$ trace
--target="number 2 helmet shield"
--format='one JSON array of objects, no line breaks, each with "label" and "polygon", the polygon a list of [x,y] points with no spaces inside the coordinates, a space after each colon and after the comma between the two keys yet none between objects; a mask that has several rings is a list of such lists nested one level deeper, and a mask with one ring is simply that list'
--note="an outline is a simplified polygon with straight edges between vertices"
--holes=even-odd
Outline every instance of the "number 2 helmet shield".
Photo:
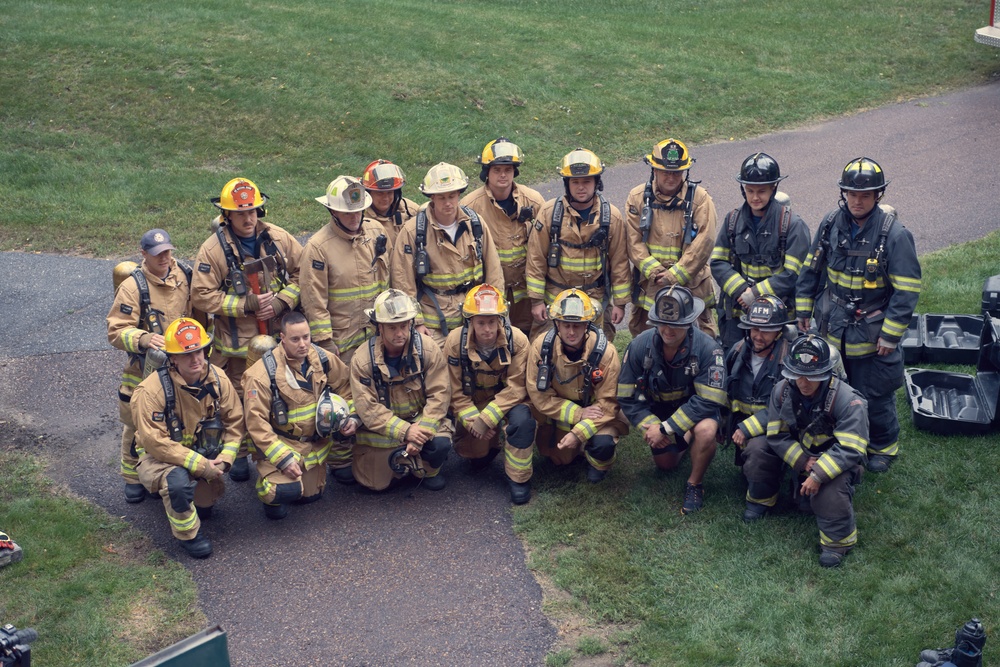
[{"label": "number 2 helmet shield", "polygon": [[660,289],[655,295],[653,307],[648,314],[648,323],[654,325],[666,325],[676,327],[688,326],[695,322],[704,310],[705,304],[703,300],[694,296],[687,288],[676,286],[671,286]]}]

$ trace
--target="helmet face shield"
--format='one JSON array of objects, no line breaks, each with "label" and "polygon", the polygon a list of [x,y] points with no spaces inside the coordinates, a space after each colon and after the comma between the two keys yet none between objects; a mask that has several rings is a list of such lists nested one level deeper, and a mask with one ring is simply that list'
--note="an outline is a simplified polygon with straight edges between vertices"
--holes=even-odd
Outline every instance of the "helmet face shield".
[{"label": "helmet face shield", "polygon": [[362,182],[363,186],[369,190],[390,191],[402,188],[405,183],[405,176],[400,168],[396,165],[390,162],[382,160],[378,160],[368,165],[363,173]]},{"label": "helmet face shield", "polygon": [[603,173],[605,166],[600,160],[596,154],[589,150],[581,148],[578,148],[564,156],[558,173],[564,178],[576,178],[592,176],[598,176]]},{"label": "helmet face shield", "polygon": [[598,307],[586,293],[575,288],[570,288],[560,293],[549,307],[549,318],[555,321],[572,322],[595,322],[599,314]]},{"label": "helmet face shield", "polygon": [[506,301],[501,293],[491,285],[484,283],[473,288],[466,295],[462,309],[463,316],[469,318],[479,315],[490,315],[503,316],[507,314],[508,308]]}]

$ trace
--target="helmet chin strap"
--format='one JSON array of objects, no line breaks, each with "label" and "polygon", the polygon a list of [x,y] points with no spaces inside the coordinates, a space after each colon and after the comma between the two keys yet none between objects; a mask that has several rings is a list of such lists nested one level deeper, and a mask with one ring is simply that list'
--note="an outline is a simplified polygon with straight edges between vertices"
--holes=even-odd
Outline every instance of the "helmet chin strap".
[{"label": "helmet chin strap", "polygon": [[352,231],[346,228],[341,222],[335,213],[331,211],[331,216],[336,225],[346,233],[352,235],[356,235],[360,233],[361,227],[356,231]]}]

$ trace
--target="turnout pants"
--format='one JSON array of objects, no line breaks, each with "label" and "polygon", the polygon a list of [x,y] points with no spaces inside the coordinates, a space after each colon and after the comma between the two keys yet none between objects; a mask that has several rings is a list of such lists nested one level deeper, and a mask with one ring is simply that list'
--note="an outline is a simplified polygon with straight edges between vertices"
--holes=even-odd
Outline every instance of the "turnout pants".
[{"label": "turnout pants", "polygon": [[[862,466],[856,466],[821,485],[819,492],[809,498],[809,506],[816,517],[821,547],[844,553],[850,550],[857,542],[857,533],[853,503],[854,488],[861,480]],[[771,507],[776,504],[785,468],[784,462],[768,447],[766,437],[761,436],[749,440],[745,449],[746,460],[742,468],[748,482],[747,501]],[[799,477],[795,476],[792,483],[800,484]]]},{"label": "turnout pants", "polygon": [[224,493],[225,488],[222,476],[211,481],[193,477],[186,469],[158,461],[145,453],[140,459],[137,466],[139,480],[148,491],[161,497],[173,535],[178,539],[184,541],[194,539],[198,534],[201,524],[195,507],[211,508]]},{"label": "turnout pants", "polygon": [[505,472],[509,479],[518,483],[524,483],[530,480],[532,473],[532,447],[535,437],[536,423],[528,406],[523,403],[512,408],[497,428],[497,434],[490,440],[477,438],[460,425],[456,426],[454,446],[456,454],[464,458],[475,459],[486,457],[491,451],[501,449],[500,434],[502,429],[505,436],[503,447],[505,456],[504,461]]},{"label": "turnout pants", "polygon": [[536,442],[539,454],[550,459],[557,465],[568,465],[582,454],[588,463],[598,470],[606,471],[612,467],[616,456],[616,449],[620,436],[628,433],[628,427],[620,415],[615,421],[599,429],[595,435],[587,441],[568,449],[558,449],[557,444],[569,431],[563,430],[550,420],[544,417],[540,419],[536,434]]},{"label": "turnout pants", "polygon": [[904,366],[901,349],[898,345],[890,354],[883,357],[876,355],[858,358],[843,357],[849,384],[865,397],[868,402],[869,426],[869,436],[868,453],[894,456],[898,454],[898,438],[900,430],[896,408],[895,393],[904,383]]},{"label": "turnout pants", "polygon": [[139,460],[135,448],[135,435],[136,431],[130,409],[130,402],[121,400],[121,394],[119,394],[119,416],[123,427],[120,448],[120,472],[121,476],[127,484],[139,484],[140,480],[135,468]]}]

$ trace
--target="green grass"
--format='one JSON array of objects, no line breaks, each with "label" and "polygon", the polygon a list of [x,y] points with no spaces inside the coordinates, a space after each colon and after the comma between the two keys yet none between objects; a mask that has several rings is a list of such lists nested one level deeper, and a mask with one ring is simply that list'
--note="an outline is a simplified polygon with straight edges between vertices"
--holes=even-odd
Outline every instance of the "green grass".
[{"label": "green grass", "polygon": [[139,533],[92,504],[67,496],[43,476],[40,462],[26,454],[0,450],[0,526],[24,549],[23,561],[0,569],[0,622],[37,629],[40,638],[32,646],[33,664],[66,666],[123,665],[132,663],[207,626],[206,620],[197,607],[197,591],[188,571],[152,548]]},{"label": "green grass", "polygon": [[[841,665],[846,667],[914,665],[921,649],[949,645],[955,629],[973,615],[984,619],[989,634],[995,634],[1000,613],[1000,568],[994,555],[1000,550],[1000,454],[995,437],[944,437],[914,429],[904,392],[896,400],[901,422],[901,459],[887,475],[867,474],[855,497],[860,542],[839,570],[823,570],[817,563],[818,536],[814,518],[798,516],[789,506],[751,527],[741,522],[745,485],[728,449],[719,452],[706,474],[706,509],[690,518],[679,515],[688,462],[669,475],[655,470],[646,447],[635,432],[622,439],[615,469],[599,487],[585,483],[582,469],[558,470],[542,462],[534,479],[539,492],[531,504],[515,510],[515,528],[529,547],[529,564],[547,586],[545,610],[564,629],[563,640],[550,657],[550,664],[584,663],[598,646],[619,664],[768,666]],[[1000,232],[922,257],[924,287],[919,306],[923,312],[979,314],[981,282],[997,270],[995,259],[1000,253]],[[615,344],[622,350],[630,338],[620,332]]]},{"label": "green grass", "polygon": [[550,180],[562,154],[581,144],[596,150],[607,163],[636,159],[668,133],[692,142],[747,136],[986,80],[997,72],[1000,52],[973,43],[971,35],[986,19],[982,0],[893,0],[877,3],[818,0],[666,0],[625,0],[568,4],[551,0],[441,0],[373,0],[363,5],[344,2],[243,3],[233,0],[163,3],[54,1],[2,3],[0,52],[6,75],[0,79],[0,188],[5,193],[0,248],[118,256],[133,253],[140,233],[155,225],[169,229],[181,254],[191,256],[208,233],[209,202],[233,175],[251,177],[273,198],[272,219],[295,233],[318,228],[326,216],[313,200],[338,173],[356,174],[375,156],[396,160],[410,176],[407,193],[423,201],[414,188],[428,167],[441,160],[458,163],[475,179],[474,156],[488,140],[505,133],[526,151],[525,182]]}]

